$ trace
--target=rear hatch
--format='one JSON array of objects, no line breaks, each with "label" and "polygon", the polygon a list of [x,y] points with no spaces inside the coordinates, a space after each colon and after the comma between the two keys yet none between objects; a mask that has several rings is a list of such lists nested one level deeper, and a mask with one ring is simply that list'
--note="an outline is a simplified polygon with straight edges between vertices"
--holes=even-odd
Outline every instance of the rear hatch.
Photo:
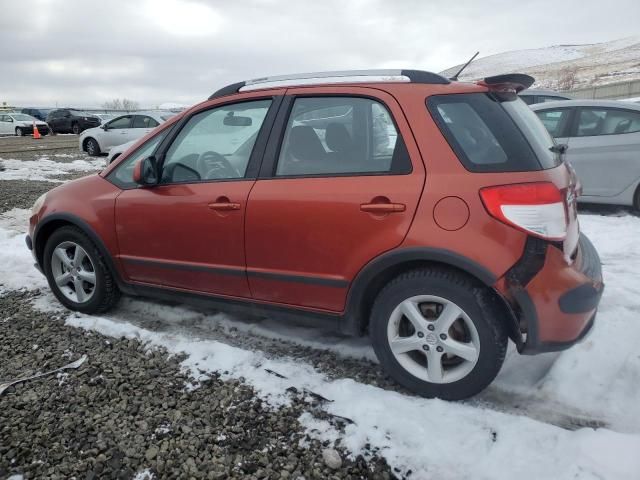
[{"label": "rear hatch", "polygon": [[458,158],[467,170],[478,173],[539,172],[534,181],[518,181],[485,187],[479,192],[484,205],[490,215],[499,220],[530,235],[544,239],[562,247],[566,259],[570,264],[575,255],[579,239],[579,229],[576,204],[578,184],[574,171],[563,161],[562,148],[556,144],[536,115],[516,94],[524,88],[523,82],[533,78],[524,75],[493,77],[501,81],[486,79],[480,84],[488,88],[487,92],[436,95],[428,98],[427,105],[432,116]]}]

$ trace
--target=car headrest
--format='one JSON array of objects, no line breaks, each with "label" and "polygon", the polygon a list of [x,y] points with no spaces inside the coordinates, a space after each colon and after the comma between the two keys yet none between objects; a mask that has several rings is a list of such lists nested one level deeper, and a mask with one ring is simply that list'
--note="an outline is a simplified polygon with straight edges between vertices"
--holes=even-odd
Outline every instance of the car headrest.
[{"label": "car headrest", "polygon": [[329,149],[335,152],[347,152],[353,150],[353,141],[345,125],[340,123],[329,123],[326,128],[325,140]]}]

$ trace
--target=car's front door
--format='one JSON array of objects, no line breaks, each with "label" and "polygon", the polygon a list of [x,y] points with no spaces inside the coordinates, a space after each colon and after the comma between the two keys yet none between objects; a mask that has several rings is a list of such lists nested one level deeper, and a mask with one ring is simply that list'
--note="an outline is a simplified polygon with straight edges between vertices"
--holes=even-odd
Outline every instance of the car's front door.
[{"label": "car's front door", "polygon": [[168,146],[163,143],[156,155],[163,164],[160,183],[155,187],[127,189],[118,197],[116,203],[116,224],[119,247],[119,258],[129,279],[136,282],[169,287],[204,293],[246,298],[250,297],[245,268],[244,223],[249,192],[254,184],[258,166],[269,129],[265,127],[272,119],[279,97],[259,97],[247,95],[244,101],[207,107],[193,114],[183,124],[174,126],[180,131]]},{"label": "car's front door", "polygon": [[105,129],[100,135],[100,147],[102,151],[107,151],[114,146],[120,145],[133,139],[129,137],[128,133],[131,129],[131,125],[132,115],[126,115],[124,116],[118,117],[105,124]]},{"label": "car's front door", "polygon": [[259,178],[250,194],[246,222],[247,273],[253,298],[260,300],[336,312],[343,310],[350,281],[367,262],[402,242],[411,224],[425,177],[422,161],[401,108],[392,96],[377,89],[363,88],[327,87],[315,90],[312,97],[305,88],[289,89],[271,136]]},{"label": "car's front door", "polygon": [[576,116],[567,154],[567,159],[574,167],[582,185],[584,195],[609,197],[618,195],[640,178],[640,111],[620,108],[594,107],[579,107]]}]

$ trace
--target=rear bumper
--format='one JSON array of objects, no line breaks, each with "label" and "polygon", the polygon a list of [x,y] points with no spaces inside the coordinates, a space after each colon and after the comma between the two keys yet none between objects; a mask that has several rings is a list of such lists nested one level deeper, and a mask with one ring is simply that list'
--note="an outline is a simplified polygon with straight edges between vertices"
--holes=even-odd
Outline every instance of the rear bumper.
[{"label": "rear bumper", "polygon": [[550,244],[533,239],[527,242],[527,248],[522,258],[507,274],[504,278],[505,295],[511,306],[517,321],[520,337],[516,342],[519,352],[523,354],[533,354],[563,350],[568,348],[582,340],[593,327],[599,302],[604,289],[600,259],[594,247],[586,236],[581,235],[577,252],[571,264],[567,263],[561,250]]}]

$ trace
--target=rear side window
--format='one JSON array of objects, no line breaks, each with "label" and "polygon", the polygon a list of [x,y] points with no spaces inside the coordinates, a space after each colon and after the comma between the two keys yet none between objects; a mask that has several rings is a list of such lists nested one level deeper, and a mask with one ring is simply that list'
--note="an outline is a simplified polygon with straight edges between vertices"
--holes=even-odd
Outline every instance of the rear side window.
[{"label": "rear side window", "polygon": [[549,110],[537,111],[535,112],[549,133],[554,137],[561,137],[565,136],[564,133],[567,128],[570,115],[570,109],[564,108],[566,109]]},{"label": "rear side window", "polygon": [[308,175],[323,176],[383,173],[410,173],[411,163],[403,141],[388,110],[383,104],[368,98],[343,96],[345,97],[302,97],[295,100],[288,122],[279,156],[276,172],[276,176],[301,176]]},{"label": "rear side window", "polygon": [[559,155],[548,149],[554,145],[553,139],[536,116],[523,101],[514,95],[505,100],[483,93],[440,95],[430,97],[427,102],[428,109],[453,150],[466,169],[475,172],[533,171],[556,166],[560,163]]}]

